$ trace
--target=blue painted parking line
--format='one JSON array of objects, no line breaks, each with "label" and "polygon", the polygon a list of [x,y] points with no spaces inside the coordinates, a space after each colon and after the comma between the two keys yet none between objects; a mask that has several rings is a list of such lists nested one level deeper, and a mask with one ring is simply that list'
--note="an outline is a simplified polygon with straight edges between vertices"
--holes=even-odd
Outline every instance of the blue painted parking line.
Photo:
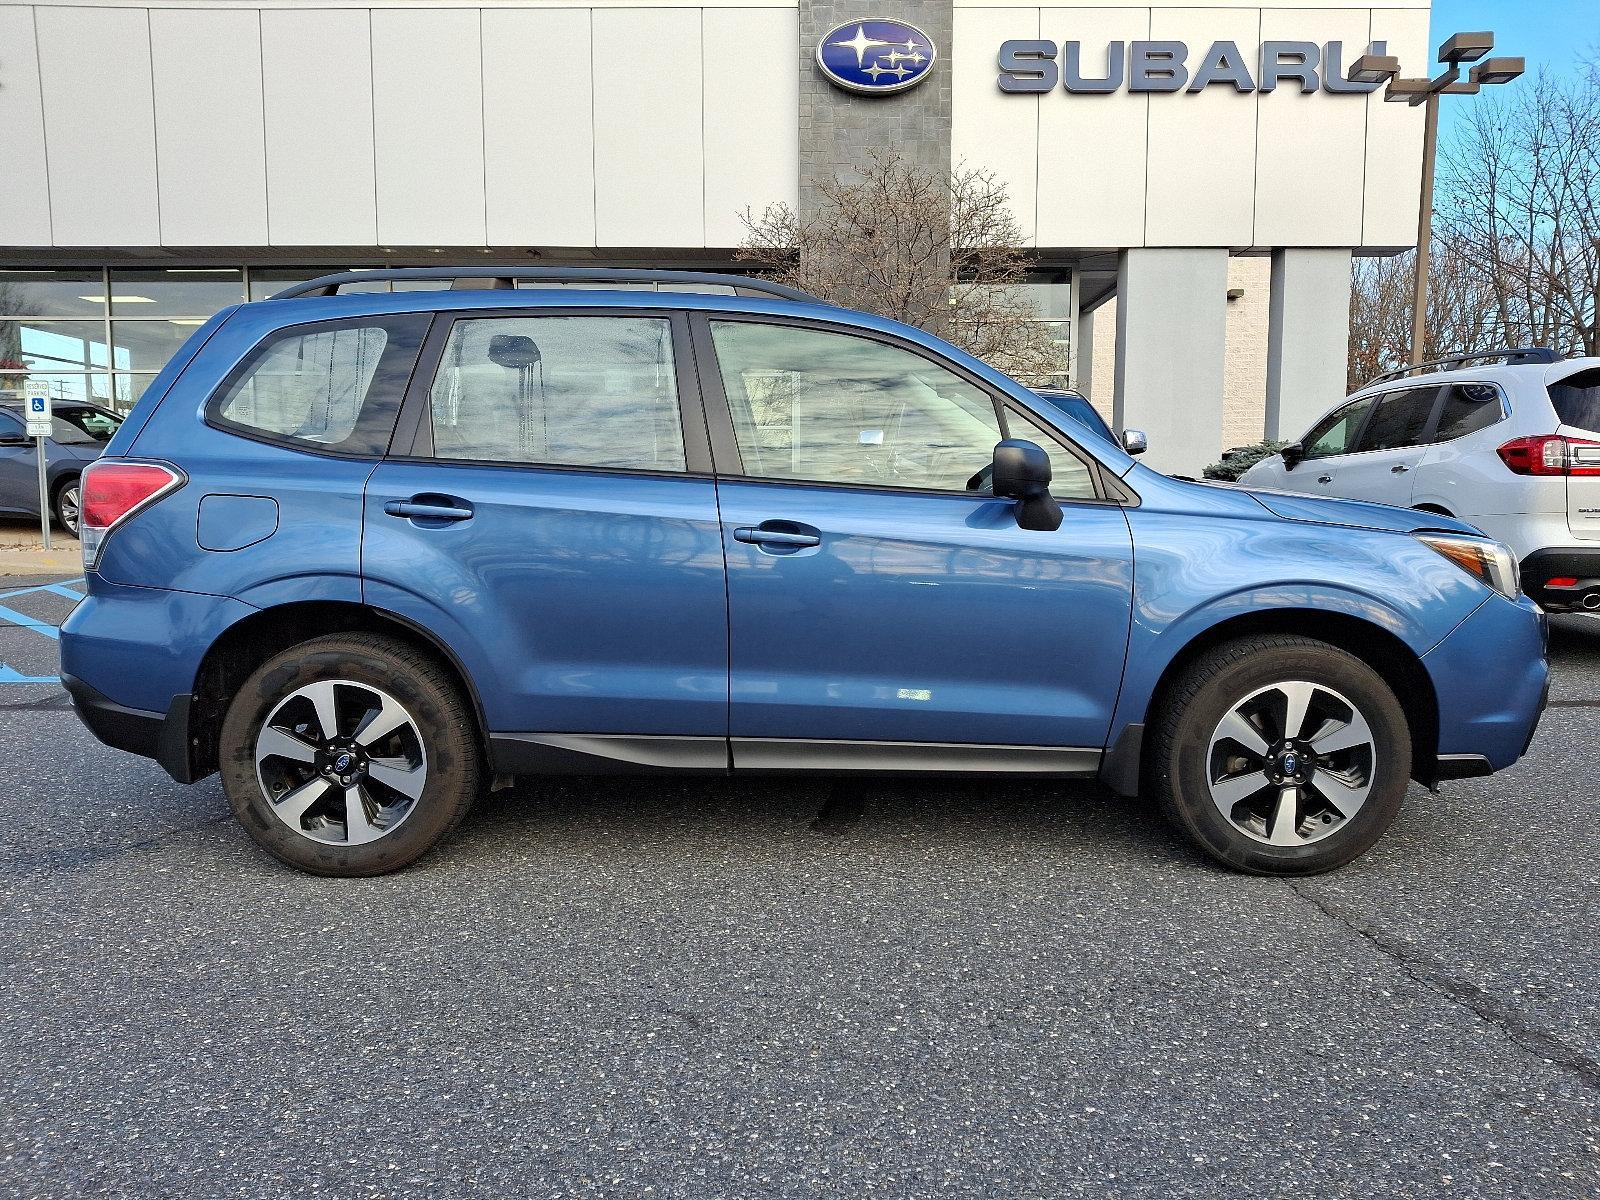
[{"label": "blue painted parking line", "polygon": [[[75,601],[83,600],[84,594],[72,585],[83,585],[85,579],[80,578],[0,592],[0,601],[13,600],[22,597],[44,593]],[[59,629],[53,622],[19,612],[12,608],[0,603],[0,627],[10,625],[25,629],[51,640],[59,640]],[[38,676],[26,674],[0,660],[0,686],[11,684],[59,684],[59,677],[55,675]]]}]

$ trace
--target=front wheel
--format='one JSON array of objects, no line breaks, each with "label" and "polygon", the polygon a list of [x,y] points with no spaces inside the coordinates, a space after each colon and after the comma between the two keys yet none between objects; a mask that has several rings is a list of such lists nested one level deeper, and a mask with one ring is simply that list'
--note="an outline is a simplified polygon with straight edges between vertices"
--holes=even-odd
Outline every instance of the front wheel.
[{"label": "front wheel", "polygon": [[1411,770],[1411,738],[1404,711],[1383,678],[1355,656],[1328,644],[1300,636],[1264,636],[1225,643],[1193,662],[1168,693],[1155,724],[1149,765],[1152,781],[1167,816],[1209,854],[1233,868],[1257,874],[1312,874],[1344,865],[1367,851],[1386,830],[1403,804]]},{"label": "front wheel", "polygon": [[239,690],[222,723],[219,758],[224,789],[236,816],[254,841],[286,863],[319,875],[370,876],[401,869],[432,848],[460,822],[477,794],[482,768],[471,715],[456,683],[438,664],[400,642],[379,636],[354,634],[322,637],[281,652],[257,669]]}]

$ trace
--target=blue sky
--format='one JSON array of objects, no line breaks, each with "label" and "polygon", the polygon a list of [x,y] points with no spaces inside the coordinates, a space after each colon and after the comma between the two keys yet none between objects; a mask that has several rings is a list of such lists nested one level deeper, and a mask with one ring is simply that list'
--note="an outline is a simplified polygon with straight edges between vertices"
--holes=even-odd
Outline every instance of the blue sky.
[{"label": "blue sky", "polygon": [[[1600,0],[1433,0],[1431,48],[1435,49],[1453,32],[1491,30],[1496,34],[1495,55],[1524,56],[1530,76],[1543,67],[1559,75],[1575,74],[1580,54],[1586,50],[1600,53]],[[1453,116],[1475,101],[1469,97],[1443,98],[1441,112],[1442,131],[1449,131]],[[1408,73],[1415,68],[1406,62]]]}]

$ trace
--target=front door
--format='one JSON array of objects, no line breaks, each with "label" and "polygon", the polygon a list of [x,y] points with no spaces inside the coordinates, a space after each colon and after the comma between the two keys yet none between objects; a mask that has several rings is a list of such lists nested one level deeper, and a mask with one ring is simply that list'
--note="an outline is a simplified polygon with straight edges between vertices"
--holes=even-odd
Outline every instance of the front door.
[{"label": "front door", "polygon": [[367,602],[405,617],[443,637],[475,681],[499,757],[509,741],[550,751],[661,765],[727,767],[727,604],[715,488],[696,386],[676,350],[688,338],[681,319],[662,312],[614,309],[461,316],[429,342],[438,363],[431,379],[412,385],[411,407],[425,392],[424,419],[410,454],[382,462],[367,485],[363,572]]},{"label": "front door", "polygon": [[1440,388],[1428,385],[1386,393],[1379,400],[1365,426],[1354,453],[1342,468],[1337,495],[1409,508],[1414,484],[1413,473],[1427,452],[1426,436]]},{"label": "front door", "polygon": [[733,754],[735,767],[977,765],[999,769],[1090,770],[1106,740],[1128,640],[1132,578],[1131,535],[1120,505],[1101,499],[1086,459],[1056,477],[1066,519],[1054,533],[1019,529],[1012,502],[972,489],[1004,433],[992,395],[920,348],[816,325],[714,317],[697,326],[709,414],[736,446],[743,473],[730,473],[719,448],[719,491],[728,574]]}]

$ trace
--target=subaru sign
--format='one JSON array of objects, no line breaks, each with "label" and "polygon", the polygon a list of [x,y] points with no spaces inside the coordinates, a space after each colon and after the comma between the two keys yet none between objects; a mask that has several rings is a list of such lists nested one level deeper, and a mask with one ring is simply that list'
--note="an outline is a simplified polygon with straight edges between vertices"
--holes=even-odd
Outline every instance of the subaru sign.
[{"label": "subaru sign", "polygon": [[[1087,55],[1081,42],[1020,39],[1003,42],[998,57],[1000,90],[1011,93],[1048,93],[1059,87],[1071,94],[1111,94],[1124,88],[1133,93],[1196,93],[1220,84],[1241,93],[1270,93],[1284,85],[1302,93],[1367,94],[1381,86],[1382,79],[1356,80],[1347,77],[1343,42],[1263,41],[1257,55],[1248,55],[1234,41],[1216,41],[1195,57],[1183,41],[1111,41],[1103,51]],[[1385,55],[1386,43],[1377,40],[1367,47],[1367,55]]]},{"label": "subaru sign", "polygon": [[921,82],[932,70],[936,57],[933,41],[923,31],[908,23],[885,19],[862,19],[845,22],[824,34],[817,47],[816,59],[824,75],[837,86],[859,94],[882,95],[904,91]]}]

